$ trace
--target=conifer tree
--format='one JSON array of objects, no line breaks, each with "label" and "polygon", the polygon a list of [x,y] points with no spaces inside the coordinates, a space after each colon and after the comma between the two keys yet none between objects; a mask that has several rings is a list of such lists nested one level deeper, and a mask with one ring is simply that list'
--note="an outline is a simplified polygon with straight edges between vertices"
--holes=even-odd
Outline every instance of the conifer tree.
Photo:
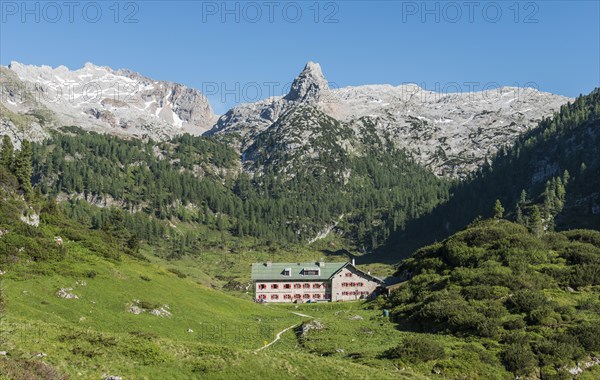
[{"label": "conifer tree", "polygon": [[502,219],[503,215],[503,214],[505,210],[501,203],[499,199],[498,198],[495,202],[494,209],[494,218],[497,219]]},{"label": "conifer tree", "polygon": [[531,215],[529,219],[530,229],[536,236],[540,236],[543,231],[543,223],[540,211],[538,206],[534,204],[531,211]]},{"label": "conifer tree", "polygon": [[32,155],[31,145],[28,140],[24,140],[21,145],[21,149],[15,157],[14,162],[14,172],[17,179],[21,188],[28,196],[32,191],[31,181],[32,167],[31,159]]},{"label": "conifer tree", "polygon": [[14,147],[11,140],[8,135],[4,135],[2,142],[2,149],[0,155],[0,164],[4,166],[8,169],[12,169],[14,151]]},{"label": "conifer tree", "polygon": [[520,206],[518,205],[517,204],[516,211],[516,219],[517,223],[521,224],[522,225],[524,224],[524,220],[522,210]]}]

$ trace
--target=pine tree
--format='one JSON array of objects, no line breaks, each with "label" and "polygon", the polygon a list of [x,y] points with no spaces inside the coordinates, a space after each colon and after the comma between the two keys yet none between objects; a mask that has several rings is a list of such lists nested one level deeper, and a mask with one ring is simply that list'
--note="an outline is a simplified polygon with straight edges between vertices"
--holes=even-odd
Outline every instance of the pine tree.
[{"label": "pine tree", "polygon": [[565,187],[568,185],[570,177],[570,174],[568,170],[565,170],[563,174],[563,183]]},{"label": "pine tree", "polygon": [[527,200],[527,194],[525,190],[523,189],[521,192],[520,197],[519,204],[522,208],[524,206]]},{"label": "pine tree", "polygon": [[518,205],[517,204],[516,211],[516,219],[517,223],[522,225],[524,224],[524,220],[522,210],[520,206]]},{"label": "pine tree", "polygon": [[529,227],[532,232],[533,233],[537,236],[541,235],[543,231],[543,223],[540,211],[538,206],[534,204],[531,211],[531,215],[529,219]]},{"label": "pine tree", "polygon": [[498,198],[495,202],[494,209],[493,208],[494,214],[494,218],[497,219],[502,219],[503,215],[503,214],[505,210],[501,203],[499,199]]},{"label": "pine tree", "polygon": [[8,135],[4,135],[2,142],[2,149],[0,155],[0,164],[4,166],[11,171],[13,163],[14,147],[11,140]]},{"label": "pine tree", "polygon": [[28,196],[32,191],[31,181],[32,167],[31,159],[32,155],[31,145],[28,140],[24,140],[21,145],[21,149],[15,158],[14,163],[14,172],[17,179],[21,188]]}]

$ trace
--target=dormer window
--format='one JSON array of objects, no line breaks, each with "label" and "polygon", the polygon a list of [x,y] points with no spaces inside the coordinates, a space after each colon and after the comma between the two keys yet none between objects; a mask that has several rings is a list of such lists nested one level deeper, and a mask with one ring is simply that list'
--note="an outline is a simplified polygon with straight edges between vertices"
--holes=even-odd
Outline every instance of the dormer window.
[{"label": "dormer window", "polygon": [[302,275],[315,276],[319,276],[320,272],[319,268],[304,268],[302,273],[304,274]]},{"label": "dormer window", "polygon": [[291,276],[291,268],[285,268],[282,273],[283,276],[289,276],[287,277]]}]

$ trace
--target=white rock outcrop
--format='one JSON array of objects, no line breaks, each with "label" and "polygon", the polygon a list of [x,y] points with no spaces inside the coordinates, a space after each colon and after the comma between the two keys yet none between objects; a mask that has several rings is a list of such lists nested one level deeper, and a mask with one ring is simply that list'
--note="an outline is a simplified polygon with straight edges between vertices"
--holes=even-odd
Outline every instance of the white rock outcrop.
[{"label": "white rock outcrop", "polygon": [[[358,138],[372,131],[380,138],[389,138],[397,148],[404,148],[420,163],[428,167],[440,176],[460,177],[479,168],[488,156],[496,152],[500,147],[512,145],[519,134],[535,127],[542,118],[550,116],[571,99],[566,97],[540,91],[530,88],[502,87],[484,91],[467,91],[471,86],[454,93],[429,91],[415,84],[391,85],[370,85],[340,88],[329,88],[318,64],[309,62],[293,83],[290,91],[287,95],[239,105],[220,117],[215,126],[207,134],[237,136],[243,160],[247,159],[245,152],[252,144],[255,138],[299,106],[313,107],[353,129]],[[309,145],[307,139],[300,139],[296,149]]]},{"label": "white rock outcrop", "polygon": [[[17,141],[23,138],[39,140],[48,135],[44,130],[49,127],[59,127],[65,125],[76,125],[88,130],[128,137],[150,137],[157,140],[163,140],[186,132],[198,135],[209,129],[214,123],[216,118],[206,97],[199,91],[176,83],[149,79],[129,70],[114,70],[110,68],[87,63],[81,69],[71,70],[64,66],[55,67],[26,65],[13,61],[8,67],[2,67],[2,106],[6,109],[5,113],[13,112],[18,114],[41,113],[40,118],[30,120],[26,126],[15,125],[15,121],[22,122],[22,117],[2,117],[4,127],[0,128],[13,133]],[[35,134],[31,135],[30,130],[34,130]]]},{"label": "white rock outcrop", "polygon": [[56,294],[59,298],[70,299],[79,299],[79,295],[78,297],[77,295],[72,293],[73,289],[74,288],[62,288],[58,290]]}]

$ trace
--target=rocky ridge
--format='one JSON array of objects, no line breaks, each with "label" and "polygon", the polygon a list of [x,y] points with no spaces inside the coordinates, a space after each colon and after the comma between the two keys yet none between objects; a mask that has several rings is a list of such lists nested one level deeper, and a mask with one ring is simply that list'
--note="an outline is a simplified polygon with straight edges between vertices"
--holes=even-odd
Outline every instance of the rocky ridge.
[{"label": "rocky ridge", "polygon": [[[172,82],[152,80],[129,70],[118,70],[86,63],[84,67],[73,71],[64,66],[57,67],[24,65],[13,61],[8,67],[1,67],[2,99],[2,115],[0,125],[5,133],[35,140],[45,137],[47,129],[68,125],[76,125],[88,130],[128,137],[144,138],[148,137],[158,140],[165,140],[182,133],[200,135],[213,125],[216,118],[206,98],[200,91]],[[19,116],[39,114],[41,109],[44,113],[44,119],[18,120]]]},{"label": "rocky ridge", "polygon": [[[505,87],[481,92],[455,93],[444,94],[426,90],[414,84],[396,86],[386,85],[371,85],[330,89],[318,63],[309,62],[293,83],[287,95],[268,99],[235,107],[219,118],[216,124],[207,134],[233,136],[237,142],[244,161],[252,160],[253,155],[245,154],[252,151],[256,139],[270,131],[280,131],[285,128],[297,135],[317,127],[310,122],[284,127],[285,119],[296,109],[309,107],[335,120],[353,131],[356,141],[372,141],[373,134],[383,143],[390,141],[398,148],[405,149],[419,163],[429,168],[439,176],[462,177],[480,167],[488,156],[494,154],[501,146],[511,146],[518,135],[536,126],[541,119],[558,111],[559,107],[573,99],[528,88]],[[351,141],[339,142],[356,152],[362,150]],[[298,144],[310,144],[311,138],[297,139],[293,149],[298,149]],[[251,167],[252,163],[245,162],[245,167]]]}]

